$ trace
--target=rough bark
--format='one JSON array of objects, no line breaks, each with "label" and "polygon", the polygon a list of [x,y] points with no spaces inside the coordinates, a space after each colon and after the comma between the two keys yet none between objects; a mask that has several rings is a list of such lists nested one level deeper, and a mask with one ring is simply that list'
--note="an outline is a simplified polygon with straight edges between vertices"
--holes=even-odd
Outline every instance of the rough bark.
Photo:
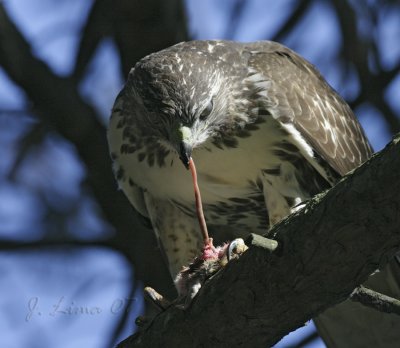
[{"label": "rough bark", "polygon": [[400,176],[398,172],[400,165],[400,134],[382,151],[344,178],[332,189],[315,197],[301,210],[279,223],[269,235],[278,241],[279,247],[272,252],[257,242],[237,261],[233,261],[204,285],[190,307],[186,311],[173,306],[158,315],[150,325],[121,343],[119,347],[199,347],[203,346],[214,347],[236,346],[253,347],[271,346],[287,334],[328,308],[347,299],[356,287],[365,281],[372,272],[386,263],[400,247]]},{"label": "rough bark", "polygon": [[361,303],[366,306],[370,307],[385,313],[395,313],[400,316],[400,300],[374,291],[365,287],[361,285],[353,291],[350,297],[351,300],[357,302]]}]

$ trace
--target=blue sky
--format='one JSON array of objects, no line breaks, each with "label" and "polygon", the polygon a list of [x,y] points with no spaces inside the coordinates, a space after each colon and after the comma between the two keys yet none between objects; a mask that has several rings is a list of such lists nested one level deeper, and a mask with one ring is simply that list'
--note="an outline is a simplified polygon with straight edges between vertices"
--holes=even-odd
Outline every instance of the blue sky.
[{"label": "blue sky", "polygon": [[[130,294],[132,274],[125,259],[113,251],[96,247],[80,247],[8,252],[0,252],[1,275],[0,286],[3,295],[0,299],[0,346],[5,347],[100,347],[107,341],[124,310],[129,310],[129,323],[121,334],[121,338],[131,333],[135,316],[142,310],[141,294]],[[29,241],[67,237],[78,240],[102,240],[114,232],[100,217],[99,208],[89,194],[81,189],[86,172],[73,146],[53,132],[28,153],[12,181],[8,175],[16,159],[18,142],[24,134],[36,124],[35,118],[26,111],[29,102],[21,89],[11,82],[0,66],[0,146],[5,150],[0,165],[0,236],[2,240]],[[80,32],[93,0],[11,0],[3,3],[9,14],[32,45],[34,54],[46,62],[57,75],[67,76],[73,68]],[[287,16],[296,0],[247,0],[242,16],[230,27],[233,0],[187,0],[186,4],[191,34],[198,39],[230,39],[249,41],[271,38]],[[297,51],[317,66],[330,83],[346,98],[353,99],[357,92],[359,82],[352,71],[345,72],[338,57],[341,40],[338,25],[328,1],[317,1],[295,30],[284,43]],[[107,38],[102,42],[80,86],[81,95],[96,108],[102,121],[106,124],[112,104],[124,81],[120,73],[118,57],[113,41]],[[380,18],[385,24],[376,34],[382,37],[382,61],[389,70],[399,59],[400,14],[384,10]],[[355,110],[376,150],[381,148],[391,139],[386,124],[381,120],[379,111],[365,104]],[[400,75],[385,93],[390,105],[400,115]],[[314,329],[311,323],[299,332],[290,335],[276,346],[284,347]],[[323,343],[317,340],[312,347],[324,347]],[[369,30],[361,22],[359,30]]]}]

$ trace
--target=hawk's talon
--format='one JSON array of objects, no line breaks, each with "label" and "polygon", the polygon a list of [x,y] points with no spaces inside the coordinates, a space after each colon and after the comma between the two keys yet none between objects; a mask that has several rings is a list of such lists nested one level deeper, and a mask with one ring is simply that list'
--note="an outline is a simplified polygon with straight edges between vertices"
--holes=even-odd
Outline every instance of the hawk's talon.
[{"label": "hawk's talon", "polygon": [[179,293],[178,302],[184,299],[184,308],[188,307],[191,301],[196,295],[204,283],[227,264],[231,260],[239,258],[248,248],[242,239],[238,238],[229,243],[226,243],[221,246],[214,247],[210,237],[210,242],[206,244],[203,248],[201,255],[197,256],[188,266],[184,266],[175,279],[175,284]]}]

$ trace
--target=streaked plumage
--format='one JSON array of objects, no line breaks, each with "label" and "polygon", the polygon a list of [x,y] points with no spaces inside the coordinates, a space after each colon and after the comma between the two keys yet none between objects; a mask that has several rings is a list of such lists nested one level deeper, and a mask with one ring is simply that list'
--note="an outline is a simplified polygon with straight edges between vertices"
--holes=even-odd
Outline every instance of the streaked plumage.
[{"label": "streaked plumage", "polygon": [[[260,42],[245,44],[220,41],[193,41],[177,45],[144,58],[132,69],[125,87],[117,98],[111,119],[109,139],[117,177],[121,187],[137,210],[143,215],[150,218],[168,257],[171,271],[174,276],[201,245],[195,215],[192,182],[179,160],[179,149],[173,140],[177,128],[183,124],[192,128],[193,157],[197,165],[207,221],[213,231],[223,232],[228,224],[232,236],[245,236],[249,231],[265,233],[270,223],[275,223],[288,214],[293,206],[329,187],[342,175],[369,157],[371,149],[349,107],[327,84],[314,67],[288,48],[274,42]],[[212,111],[203,121],[199,117],[212,99]]]},{"label": "streaked plumage", "polygon": [[269,227],[291,212],[298,204],[319,192],[332,186],[340,177],[366,160],[373,152],[359,124],[348,105],[324,80],[314,66],[289,49],[277,43],[265,41],[250,43],[240,43],[225,41],[193,41],[179,44],[146,57],[136,64],[130,73],[126,85],[117,98],[114,106],[110,124],[109,141],[117,178],[120,186],[138,212],[150,219],[168,260],[169,267],[173,276],[196,255],[202,243],[195,214],[193,190],[191,179],[181,162],[190,150],[198,168],[199,184],[202,191],[204,209],[211,234],[217,242],[244,236],[251,232],[265,233]]}]

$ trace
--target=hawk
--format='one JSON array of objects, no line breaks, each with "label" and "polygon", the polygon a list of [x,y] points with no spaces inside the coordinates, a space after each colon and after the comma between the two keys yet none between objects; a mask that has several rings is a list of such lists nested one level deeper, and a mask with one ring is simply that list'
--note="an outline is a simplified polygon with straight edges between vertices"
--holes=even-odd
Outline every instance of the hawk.
[{"label": "hawk", "polygon": [[244,236],[250,232],[265,234],[270,227],[296,209],[300,203],[335,184],[339,178],[371,156],[372,149],[350,107],[328,84],[313,65],[288,48],[278,43],[266,41],[243,43],[227,41],[193,41],[181,43],[143,58],[131,71],[125,86],[116,99],[112,112],[108,137],[115,173],[120,186],[136,210],[150,220],[167,260],[172,277],[194,258],[203,245],[197,221],[191,177],[184,168],[192,155],[196,162],[205,215],[210,233],[217,242]]}]

